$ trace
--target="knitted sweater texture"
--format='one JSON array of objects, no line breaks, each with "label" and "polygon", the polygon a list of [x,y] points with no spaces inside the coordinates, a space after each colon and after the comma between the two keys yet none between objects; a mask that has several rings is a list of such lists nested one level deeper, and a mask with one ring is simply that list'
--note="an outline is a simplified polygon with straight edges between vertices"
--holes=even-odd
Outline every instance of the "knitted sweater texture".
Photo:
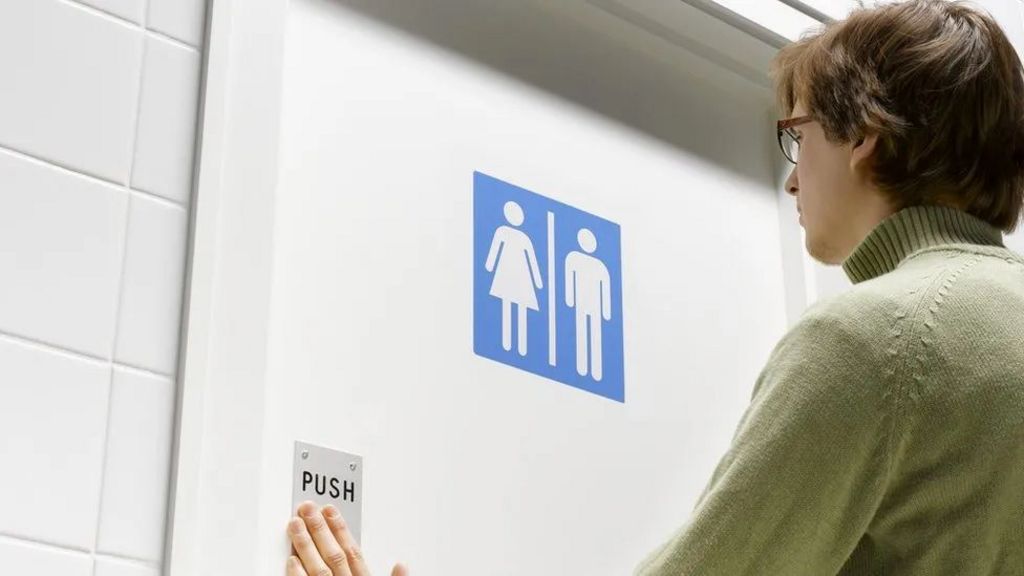
[{"label": "knitted sweater texture", "polygon": [[815,303],[775,347],[754,386],[751,401],[738,424],[731,446],[718,464],[686,523],[637,567],[635,576],[845,575],[943,576],[1024,575],[1024,258],[1004,247],[1001,231],[967,213],[950,208],[931,206],[906,208],[881,222],[842,265],[855,286],[841,295]]}]

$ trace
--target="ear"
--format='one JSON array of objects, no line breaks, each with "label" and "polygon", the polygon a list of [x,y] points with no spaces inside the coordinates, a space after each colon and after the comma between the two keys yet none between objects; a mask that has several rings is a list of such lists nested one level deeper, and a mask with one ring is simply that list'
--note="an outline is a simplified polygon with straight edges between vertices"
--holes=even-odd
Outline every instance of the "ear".
[{"label": "ear", "polygon": [[870,133],[862,136],[852,143],[850,162],[850,167],[851,171],[855,172],[859,170],[871,156],[875,151],[878,139],[878,134]]}]

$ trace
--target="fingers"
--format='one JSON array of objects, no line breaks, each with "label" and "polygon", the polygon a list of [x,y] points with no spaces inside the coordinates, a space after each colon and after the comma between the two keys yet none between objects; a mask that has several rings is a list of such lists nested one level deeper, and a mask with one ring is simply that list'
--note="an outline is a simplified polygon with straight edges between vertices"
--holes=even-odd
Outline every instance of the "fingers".
[{"label": "fingers", "polygon": [[409,576],[409,571],[404,565],[400,564],[396,564],[392,572],[391,576]]},{"label": "fingers", "polygon": [[286,576],[308,576],[301,563],[300,559],[296,556],[293,555],[289,557],[287,564]]},{"label": "fingers", "polygon": [[[289,560],[287,576],[371,576],[360,548],[340,513],[335,507],[328,505],[321,510],[312,502],[306,501],[298,508],[300,518],[293,518],[289,525],[289,532],[297,556],[292,556]],[[393,569],[392,576],[409,576],[408,569],[399,563]]]},{"label": "fingers", "polygon": [[348,558],[339,541],[332,532],[319,508],[312,501],[306,501],[299,506],[298,512],[304,521],[306,529],[310,534],[319,556],[329,569],[328,574],[334,576],[353,576],[349,566]]},{"label": "fingers", "polygon": [[332,571],[323,560],[313,541],[302,518],[292,518],[288,525],[288,529],[292,544],[298,556],[305,571],[308,576],[332,576]]},{"label": "fingers", "polygon": [[341,545],[348,559],[348,565],[351,569],[351,576],[371,576],[365,560],[359,547],[339,511],[334,506],[328,505],[323,508],[323,513],[330,530],[334,537]]}]

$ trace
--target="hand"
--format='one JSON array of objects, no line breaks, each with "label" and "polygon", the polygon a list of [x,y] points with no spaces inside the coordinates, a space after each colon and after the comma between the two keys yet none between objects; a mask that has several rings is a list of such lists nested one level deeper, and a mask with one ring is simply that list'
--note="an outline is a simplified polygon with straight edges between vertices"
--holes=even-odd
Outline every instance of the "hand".
[{"label": "hand", "polygon": [[[292,542],[294,554],[290,556],[287,566],[287,576],[371,576],[360,550],[339,511],[330,504],[319,510],[314,502],[305,501],[298,508],[298,517],[293,517],[288,525],[288,532]],[[408,571],[403,565],[399,564],[394,567],[391,576],[410,576]]]}]

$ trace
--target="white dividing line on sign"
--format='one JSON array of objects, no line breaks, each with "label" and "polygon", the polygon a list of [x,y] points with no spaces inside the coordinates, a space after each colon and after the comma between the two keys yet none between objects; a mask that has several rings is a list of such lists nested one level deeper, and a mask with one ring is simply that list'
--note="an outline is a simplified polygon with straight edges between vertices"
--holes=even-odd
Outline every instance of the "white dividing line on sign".
[{"label": "white dividing line on sign", "polygon": [[548,309],[549,331],[548,337],[549,345],[549,363],[552,367],[556,365],[556,310],[555,304],[556,300],[555,265],[555,229],[554,225],[555,215],[550,210],[547,214],[547,228],[548,240],[547,244],[548,274]]}]

